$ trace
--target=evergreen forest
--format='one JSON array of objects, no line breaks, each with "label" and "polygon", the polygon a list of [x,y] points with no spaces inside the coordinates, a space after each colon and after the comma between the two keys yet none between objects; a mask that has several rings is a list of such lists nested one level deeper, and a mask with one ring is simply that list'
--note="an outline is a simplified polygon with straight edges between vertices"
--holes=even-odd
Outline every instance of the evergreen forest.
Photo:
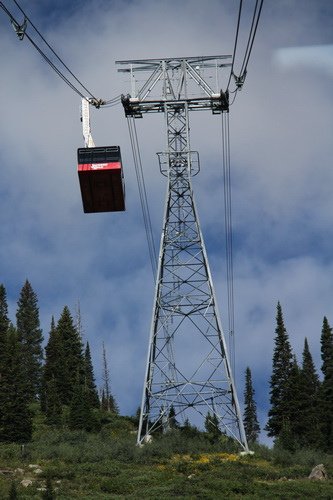
[{"label": "evergreen forest", "polygon": [[[101,345],[102,386],[97,388],[89,343],[82,341],[80,315],[74,319],[68,306],[64,307],[57,322],[52,316],[48,335],[44,337],[39,318],[38,297],[27,279],[18,297],[15,322],[9,318],[5,285],[0,285],[0,498],[166,498],[305,498],[333,498],[333,331],[325,316],[319,334],[321,365],[317,371],[306,337],[301,360],[296,358],[285,326],[281,304],[277,304],[275,334],[267,420],[263,429],[275,442],[271,448],[260,443],[260,425],[258,420],[255,387],[250,366],[246,368],[244,374],[243,422],[251,453],[243,455],[235,442],[224,433],[215,414],[207,413],[203,429],[198,429],[188,421],[178,422],[172,406],[169,415],[168,432],[155,434],[151,443],[138,448],[136,440],[139,412],[132,416],[122,416],[111,390],[110,373],[105,346]],[[308,480],[311,469],[319,463],[326,471],[322,481]]]}]

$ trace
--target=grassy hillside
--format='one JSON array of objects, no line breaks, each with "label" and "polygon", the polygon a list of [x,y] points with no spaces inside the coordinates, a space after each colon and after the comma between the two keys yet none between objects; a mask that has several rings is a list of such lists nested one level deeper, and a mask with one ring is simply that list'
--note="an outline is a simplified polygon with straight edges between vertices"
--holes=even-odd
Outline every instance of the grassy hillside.
[{"label": "grassy hillside", "polygon": [[[202,432],[188,437],[176,430],[166,436],[156,437],[152,443],[139,449],[135,444],[135,430],[131,420],[124,417],[115,417],[97,434],[89,434],[81,431],[53,430],[39,423],[35,431],[33,441],[21,449],[20,445],[0,444],[0,500],[8,498],[14,483],[18,499],[46,498],[45,488],[47,479],[51,483],[55,499],[102,499],[123,498],[166,499],[175,497],[192,499],[241,498],[303,499],[307,497],[315,499],[333,499],[333,457],[308,450],[300,450],[293,454],[281,449],[270,450],[258,445],[255,455],[240,457],[231,441],[223,437],[217,442],[213,442]],[[309,481],[308,476],[313,466],[323,462],[331,479],[323,482]],[[24,479],[32,482],[26,488],[21,483]]]}]

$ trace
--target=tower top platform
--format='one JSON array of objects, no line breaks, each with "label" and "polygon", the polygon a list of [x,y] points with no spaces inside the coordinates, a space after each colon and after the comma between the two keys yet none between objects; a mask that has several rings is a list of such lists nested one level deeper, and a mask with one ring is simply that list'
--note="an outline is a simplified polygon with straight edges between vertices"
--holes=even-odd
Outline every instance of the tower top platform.
[{"label": "tower top platform", "polygon": [[[220,55],[216,56],[201,56],[174,58],[116,61],[116,63],[127,67],[117,69],[121,72],[130,74],[131,92],[122,98],[126,116],[141,117],[143,113],[152,112],[164,112],[166,105],[171,106],[187,105],[189,110],[203,110],[210,109],[215,114],[228,110],[228,93],[222,90],[221,75],[224,68],[231,67],[231,55]],[[146,72],[150,73],[143,84],[139,84],[143,77],[137,76],[137,72]]]}]

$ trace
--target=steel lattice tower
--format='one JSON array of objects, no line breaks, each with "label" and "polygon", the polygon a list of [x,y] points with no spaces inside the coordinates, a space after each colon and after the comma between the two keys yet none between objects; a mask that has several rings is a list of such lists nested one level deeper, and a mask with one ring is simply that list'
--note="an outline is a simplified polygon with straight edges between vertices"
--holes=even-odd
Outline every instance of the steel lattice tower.
[{"label": "steel lattice tower", "polygon": [[[159,430],[167,431],[170,426],[170,412],[179,421],[188,418],[196,424],[202,423],[208,412],[217,417],[221,430],[238,441],[244,450],[248,451],[238,400],[219,314],[212,279],[193,195],[191,177],[199,172],[199,157],[197,152],[191,151],[190,142],[189,111],[210,109],[214,114],[228,113],[228,96],[221,91],[215,93],[207,82],[213,78],[218,86],[218,73],[224,66],[231,66],[226,60],[231,56],[214,56],[158,60],[118,61],[128,68],[118,70],[130,73],[132,84],[132,94],[122,98],[126,116],[138,118],[149,112],[162,112],[165,118],[167,143],[166,151],[158,154],[161,172],[168,178],[167,193],[155,291],[155,296],[138,435],[138,443],[144,442],[152,432]],[[140,90],[136,90],[136,75],[138,71],[150,73]]]}]

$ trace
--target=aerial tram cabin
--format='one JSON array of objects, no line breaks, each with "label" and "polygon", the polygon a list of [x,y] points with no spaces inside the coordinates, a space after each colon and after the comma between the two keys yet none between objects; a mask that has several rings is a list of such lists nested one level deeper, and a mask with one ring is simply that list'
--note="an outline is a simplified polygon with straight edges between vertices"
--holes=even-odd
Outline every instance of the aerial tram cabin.
[{"label": "aerial tram cabin", "polygon": [[84,212],[89,213],[123,211],[125,210],[125,194],[121,155],[119,146],[110,146],[106,147],[87,147],[78,149],[78,173],[82,198]]}]

